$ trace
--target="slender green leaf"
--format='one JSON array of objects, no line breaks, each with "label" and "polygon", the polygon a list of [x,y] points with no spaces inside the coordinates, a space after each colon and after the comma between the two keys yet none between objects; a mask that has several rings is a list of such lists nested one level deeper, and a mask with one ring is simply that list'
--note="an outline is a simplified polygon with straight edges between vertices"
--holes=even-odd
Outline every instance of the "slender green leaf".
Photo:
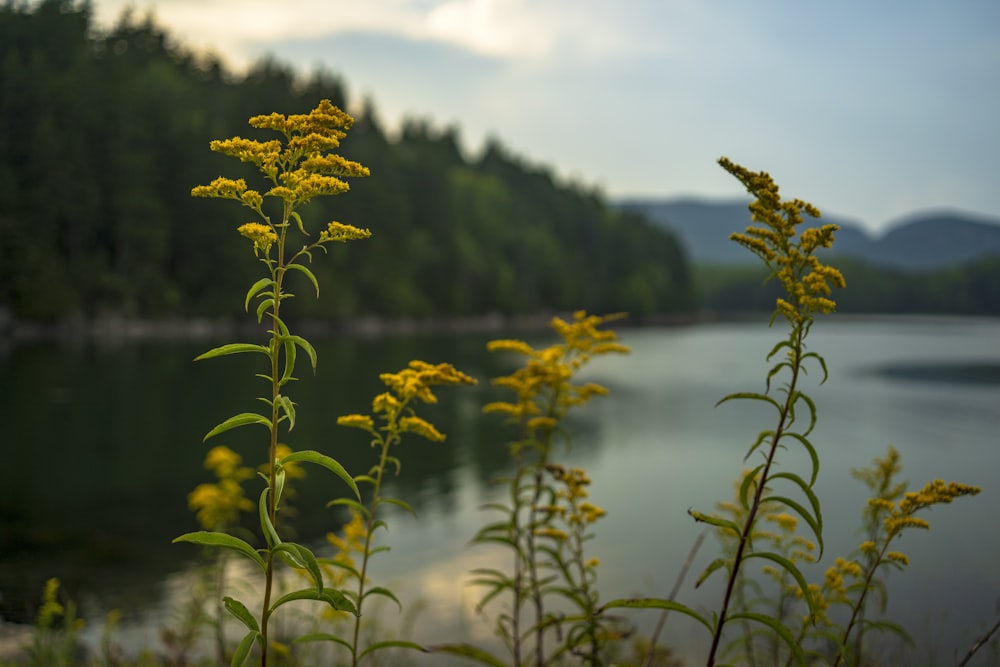
[{"label": "slender green leaf", "polygon": [[402,608],[401,603],[392,591],[384,587],[374,587],[364,592],[363,598],[366,598],[371,595],[377,595],[389,598],[396,603],[401,612]]},{"label": "slender green leaf", "polygon": [[802,435],[806,437],[811,433],[817,421],[817,412],[815,403],[809,396],[801,392],[796,393],[795,401],[802,400],[807,404],[810,412],[810,423],[808,427]]},{"label": "slender green leaf", "polygon": [[340,611],[347,611],[357,616],[357,611],[355,605],[339,591],[329,588],[324,588],[322,593],[317,594],[315,589],[310,588],[291,592],[282,596],[272,604],[270,611],[272,612],[281,606],[290,602],[300,600],[321,601],[325,602],[334,609]]},{"label": "slender green leaf", "polygon": [[259,511],[260,523],[262,531],[268,544],[272,548],[282,543],[275,529],[271,520],[267,501],[269,493],[269,488],[264,488],[259,497]]},{"label": "slender green leaf", "polygon": [[245,664],[253,646],[254,642],[262,642],[262,637],[258,631],[250,631],[240,642],[231,660],[230,667],[241,667]]},{"label": "slender green leaf", "polygon": [[821,558],[824,550],[822,532],[821,519],[815,518],[799,503],[787,497],[772,495],[767,497],[767,501],[779,502],[792,509],[808,524],[817,540],[819,548],[819,552],[817,559]]},{"label": "slender green leaf", "polygon": [[876,620],[863,618],[858,620],[859,624],[871,629],[882,632],[890,632],[903,640],[912,647],[916,645],[908,632],[900,625],[894,622],[887,620]]},{"label": "slender green leaf", "polygon": [[274,285],[273,279],[269,278],[262,278],[251,286],[246,295],[245,300],[245,311],[249,313],[249,304],[253,297],[255,296],[265,288]]},{"label": "slender green leaf", "polygon": [[795,474],[790,472],[779,472],[771,475],[769,480],[785,479],[789,480],[798,486],[809,501],[813,511],[812,513],[816,520],[817,524],[821,531],[823,526],[821,507],[820,501],[809,484],[806,484],[802,478]]},{"label": "slender green leaf", "polygon": [[694,518],[698,522],[707,523],[714,526],[732,531],[739,538],[742,534],[742,528],[732,521],[688,509],[688,514]]},{"label": "slender green leaf", "polygon": [[716,571],[726,566],[730,563],[730,559],[720,557],[711,562],[695,582],[695,588],[699,588],[701,584],[705,581]]},{"label": "slender green leaf", "polygon": [[352,644],[345,640],[335,635],[328,633],[311,633],[299,636],[292,640],[294,643],[305,642],[330,641],[341,645],[345,647],[349,650],[353,650]]},{"label": "slender green leaf", "polygon": [[644,609],[660,609],[682,613],[700,622],[712,634],[713,628],[709,621],[692,609],[676,601],[656,598],[636,598],[634,599],[619,599],[608,602],[599,608],[598,613],[603,613],[606,609],[621,608]]},{"label": "slender green leaf", "polygon": [[278,385],[283,385],[294,378],[294,371],[297,354],[295,344],[289,340],[285,340],[283,346],[285,355],[284,360],[284,367],[282,377]]},{"label": "slender green leaf", "polygon": [[255,352],[269,356],[269,348],[260,345],[244,343],[233,343],[214,348],[196,357],[193,361],[197,361],[240,353]]},{"label": "slender green leaf", "polygon": [[293,263],[286,266],[287,269],[296,270],[306,275],[306,276],[314,286],[317,299],[320,295],[320,290],[318,282],[314,274],[305,266],[297,263]]},{"label": "slender green leaf", "polygon": [[807,359],[812,358],[816,359],[820,365],[823,372],[823,379],[821,380],[821,384],[825,383],[828,378],[828,373],[826,364],[825,360],[822,356],[815,352],[810,352],[802,356],[803,363]]},{"label": "slender green leaf", "polygon": [[782,434],[782,438],[788,437],[796,440],[801,443],[809,455],[812,463],[812,467],[809,485],[810,487],[814,485],[817,478],[820,467],[818,454],[809,440],[803,435],[792,432],[786,432]]},{"label": "slender green leaf", "polygon": [[260,566],[262,570],[266,569],[265,561],[251,545],[244,541],[231,535],[219,532],[199,531],[182,535],[174,539],[172,543],[186,542],[213,547],[229,548],[239,552],[252,560]]},{"label": "slender green leaf", "polygon": [[432,651],[416,643],[402,640],[390,640],[375,643],[370,645],[358,655],[358,661],[366,655],[375,651],[390,648],[403,648],[420,651],[427,654]]},{"label": "slender green leaf", "polygon": [[303,222],[301,217],[298,212],[293,210],[289,212],[290,217],[295,220],[299,230],[304,236],[309,236],[308,232],[305,230]]},{"label": "slender green leaf", "polygon": [[744,462],[748,460],[751,455],[762,445],[769,436],[773,436],[774,431],[768,430],[764,430],[759,433],[755,441],[744,456]]},{"label": "slender green leaf", "polygon": [[203,438],[203,442],[215,436],[234,428],[252,424],[259,424],[264,426],[270,430],[272,426],[271,421],[267,418],[261,415],[254,413],[242,413],[229,418],[221,423],[208,432]]},{"label": "slender green leaf", "polygon": [[508,667],[506,662],[496,657],[484,650],[469,644],[442,644],[429,647],[430,651],[449,654],[467,658],[492,667]]},{"label": "slender green leaf", "polygon": [[792,344],[787,338],[775,344],[771,350],[766,357],[767,362],[779,351],[783,348],[788,348],[791,350],[795,349]]},{"label": "slender green leaf", "polygon": [[354,509],[360,513],[368,520],[370,517],[370,513],[368,509],[359,502],[353,499],[343,498],[338,498],[327,503],[326,507],[329,507],[337,505],[343,505]]},{"label": "slender green leaf", "polygon": [[286,339],[290,340],[305,351],[310,360],[313,371],[315,373],[317,366],[317,355],[315,350],[311,344],[305,339],[296,335],[288,335]]},{"label": "slender green leaf", "polygon": [[328,456],[312,450],[301,450],[293,453],[287,456],[279,462],[283,465],[293,462],[302,461],[313,463],[326,468],[335,474],[348,484],[358,500],[360,500],[360,493],[354,480],[347,472],[339,462]]},{"label": "slender green leaf", "polygon": [[766,395],[754,392],[739,392],[737,393],[731,394],[719,400],[716,404],[717,407],[731,400],[742,399],[756,400],[768,403],[774,407],[780,414],[782,409],[775,399]]},{"label": "slender green leaf", "polygon": [[744,556],[744,561],[754,558],[761,558],[769,560],[778,564],[794,577],[800,588],[809,608],[810,616],[815,618],[817,614],[813,597],[809,592],[807,583],[798,568],[789,560],[783,556],[770,552],[752,552]]},{"label": "slender green leaf", "polygon": [[278,395],[278,403],[289,420],[289,432],[294,428],[296,412],[294,404],[289,397],[282,395]]},{"label": "slender green leaf", "polygon": [[296,543],[288,542],[284,542],[275,547],[275,552],[284,552],[290,554],[301,564],[296,566],[304,569],[308,572],[318,595],[322,594],[324,589],[322,574],[317,560],[313,552],[304,546]]},{"label": "slender green leaf", "polygon": [[225,609],[252,632],[259,632],[260,629],[257,621],[242,602],[231,597],[227,596],[223,598]]},{"label": "slender green leaf", "polygon": [[787,627],[778,620],[770,616],[754,612],[740,612],[726,616],[726,622],[743,619],[750,620],[758,622],[768,627],[781,637],[787,645],[793,656],[799,665],[806,666],[805,656],[800,645]]},{"label": "slender green leaf", "polygon": [[[750,487],[755,484],[758,473],[764,468],[766,464],[761,464],[745,475],[741,483],[738,497],[744,509],[749,510],[749,503]],[[768,433],[772,432],[764,432]]]},{"label": "slender green leaf", "polygon": [[258,323],[261,323],[264,315],[269,308],[273,308],[275,301],[273,298],[265,298],[257,305],[256,315]]},{"label": "slender green leaf", "polygon": [[397,499],[393,498],[381,498],[378,502],[394,505],[401,508],[411,514],[414,518],[418,517],[415,511],[407,502]]}]

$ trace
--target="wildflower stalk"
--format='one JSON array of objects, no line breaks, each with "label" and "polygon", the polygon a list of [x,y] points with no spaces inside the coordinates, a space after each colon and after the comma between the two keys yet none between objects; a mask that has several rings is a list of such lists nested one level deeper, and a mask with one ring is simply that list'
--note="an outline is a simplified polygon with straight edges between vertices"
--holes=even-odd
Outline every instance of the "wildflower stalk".
[{"label": "wildflower stalk", "polygon": [[[890,446],[885,459],[875,459],[875,468],[856,471],[855,476],[865,481],[876,494],[868,500],[865,511],[866,523],[871,527],[870,538],[860,545],[859,550],[865,559],[864,574],[851,589],[860,591],[856,600],[850,604],[850,616],[841,633],[833,666],[837,667],[847,658],[853,630],[858,630],[854,661],[860,665],[863,646],[860,641],[861,632],[868,623],[862,621],[869,593],[882,587],[875,585],[875,575],[884,567],[891,567],[901,571],[910,563],[905,553],[889,550],[892,544],[908,528],[930,529],[929,521],[914,515],[937,504],[947,504],[959,497],[978,494],[982,489],[966,484],[934,480],[915,492],[906,492],[906,483],[894,484],[893,477],[901,468],[898,463],[898,452]],[[895,632],[908,640],[908,634],[893,623],[882,622],[876,626]]]},{"label": "wildflower stalk", "polygon": [[[390,390],[374,397],[371,415],[352,414],[339,417],[338,424],[367,431],[372,437],[371,445],[379,450],[378,462],[365,474],[356,476],[355,482],[371,486],[371,495],[366,506],[351,498],[342,498],[331,501],[330,505],[345,505],[362,516],[365,522],[365,528],[360,569],[346,568],[347,572],[357,579],[357,589],[348,593],[357,609],[350,646],[352,667],[356,667],[364,657],[384,648],[405,648],[425,650],[417,644],[401,641],[386,641],[377,643],[360,650],[361,625],[365,600],[372,595],[385,596],[401,606],[400,602],[392,591],[380,586],[368,588],[368,569],[372,555],[388,550],[388,546],[374,546],[375,531],[387,525],[379,516],[380,507],[389,503],[415,515],[413,508],[403,500],[383,496],[382,487],[386,471],[392,465],[398,475],[402,467],[399,458],[390,454],[390,448],[401,443],[403,434],[410,433],[435,442],[445,441],[445,436],[430,423],[417,416],[413,405],[418,402],[437,403],[437,398],[430,388],[441,385],[475,384],[475,380],[448,364],[433,365],[415,359],[404,369],[396,373],[382,373],[380,378]],[[376,419],[381,420],[382,424],[376,427]]]},{"label": "wildflower stalk", "polygon": [[[268,358],[268,374],[258,376],[269,382],[269,392],[259,399],[270,408],[264,414],[249,412],[234,415],[208,432],[206,440],[243,425],[263,425],[269,430],[264,488],[257,507],[266,548],[258,550],[245,541],[221,531],[204,531],[182,535],[174,540],[232,549],[257,564],[264,576],[263,602],[259,617],[253,616],[242,601],[224,597],[225,608],[248,629],[230,661],[234,667],[245,663],[255,645],[260,649],[261,667],[266,667],[271,643],[269,630],[272,616],[279,607],[291,601],[307,599],[323,601],[335,609],[357,611],[341,593],[325,587],[315,554],[303,546],[283,540],[278,534],[278,513],[288,467],[302,461],[318,464],[336,474],[358,495],[356,483],[335,459],[310,449],[278,456],[284,446],[280,441],[283,423],[290,433],[296,422],[296,404],[282,391],[293,380],[298,350],[307,354],[314,373],[317,361],[315,350],[307,340],[291,333],[282,316],[282,302],[294,296],[284,288],[289,270],[305,275],[319,296],[319,283],[305,263],[312,260],[312,252],[331,243],[368,238],[370,231],[332,221],[312,240],[297,209],[317,197],[344,193],[350,188],[343,178],[368,176],[368,169],[334,153],[354,120],[325,99],[308,114],[284,116],[276,113],[252,117],[248,123],[255,128],[274,131],[283,136],[283,140],[256,141],[238,137],[210,142],[211,149],[257,167],[271,187],[263,193],[248,187],[243,179],[216,178],[211,184],[194,187],[192,196],[233,199],[252,211],[259,221],[242,224],[237,231],[251,242],[254,254],[266,268],[266,276],[255,282],[245,295],[245,309],[256,299],[256,316],[259,324],[266,314],[270,323],[266,345],[234,343],[215,348],[196,358],[200,360],[240,353],[262,354]],[[308,573],[313,585],[275,598],[275,570],[278,559]],[[289,232],[293,222],[308,242],[293,252]],[[266,198],[280,202],[280,214],[275,221],[263,208]]]},{"label": "wildflower stalk", "polygon": [[[530,662],[540,667],[553,663],[565,653],[577,653],[593,664],[604,639],[600,629],[609,619],[593,619],[598,604],[593,585],[597,563],[584,559],[585,528],[604,512],[598,508],[573,504],[585,496],[580,469],[572,469],[572,479],[555,474],[564,469],[552,461],[557,435],[569,440],[562,424],[570,409],[587,403],[593,396],[606,394],[608,389],[592,383],[574,384],[574,375],[594,357],[610,353],[626,353],[628,348],[616,342],[616,333],[597,327],[620,316],[598,317],[579,311],[570,322],[555,317],[551,323],[563,342],[537,350],[521,340],[497,340],[489,342],[488,350],[513,352],[524,356],[524,364],[512,374],[494,379],[492,384],[514,391],[516,399],[484,405],[484,412],[504,414],[517,428],[517,439],[508,445],[516,468],[512,477],[500,480],[508,485],[510,502],[487,505],[504,517],[480,530],[473,542],[499,544],[512,550],[513,574],[490,568],[476,569],[473,583],[487,588],[477,608],[482,611],[488,603],[501,594],[511,595],[510,610],[497,617],[497,633],[505,642],[514,667]],[[469,657],[493,666],[504,661],[470,645],[439,645],[436,650]],[[578,610],[572,617],[558,616],[546,610],[547,598],[559,596]],[[567,490],[556,489],[546,478],[548,472],[567,485]],[[558,645],[548,646],[550,634],[558,638]],[[561,527],[562,517],[573,517],[573,522]],[[526,610],[533,615],[533,622],[526,621]]]}]

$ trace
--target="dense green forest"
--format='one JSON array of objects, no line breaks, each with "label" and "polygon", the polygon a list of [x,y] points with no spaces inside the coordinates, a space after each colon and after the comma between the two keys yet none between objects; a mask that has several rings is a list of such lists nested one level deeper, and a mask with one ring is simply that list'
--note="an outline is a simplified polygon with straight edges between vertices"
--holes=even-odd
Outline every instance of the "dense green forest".
[{"label": "dense green forest", "polygon": [[340,153],[371,168],[372,177],[352,182],[352,193],[309,205],[314,226],[334,220],[372,229],[373,238],[318,259],[313,268],[330,297],[320,301],[301,299],[296,308],[301,315],[331,319],[367,315],[419,317],[497,313],[516,314],[583,308],[598,312],[625,310],[639,316],[687,311],[694,307],[693,286],[684,253],[675,238],[637,216],[612,211],[597,193],[575,184],[560,183],[549,170],[528,164],[492,140],[475,160],[464,156],[457,130],[414,118],[390,137],[379,123],[374,103],[353,104],[337,76],[319,71],[304,79],[280,63],[264,60],[239,77],[217,60],[188,51],[148,18],[125,14],[110,31],[97,31],[87,4],[64,0],[29,3],[7,1],[0,9],[0,295],[0,307],[17,319],[48,321],[116,315],[134,317],[230,316],[240,311],[242,292],[256,271],[253,256],[234,230],[248,215],[230,203],[190,198],[191,188],[219,176],[259,178],[236,162],[208,151],[210,139],[254,135],[245,119],[264,112],[305,113],[323,98],[360,113]]},{"label": "dense green forest", "polygon": [[[967,264],[927,271],[912,271],[873,266],[869,263],[846,257],[834,257],[829,260],[842,271],[847,281],[847,288],[836,292],[837,312],[865,314],[919,314],[1000,315],[1000,257],[990,257]],[[768,272],[760,266],[697,266],[694,270],[698,301],[703,310],[719,313],[739,311],[770,311],[781,292],[781,286],[775,281],[766,282]]]}]

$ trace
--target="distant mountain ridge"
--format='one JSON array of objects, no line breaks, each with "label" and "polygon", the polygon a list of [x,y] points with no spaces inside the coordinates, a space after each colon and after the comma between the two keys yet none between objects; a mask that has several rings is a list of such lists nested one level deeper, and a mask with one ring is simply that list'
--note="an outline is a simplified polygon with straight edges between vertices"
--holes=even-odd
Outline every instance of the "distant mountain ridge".
[{"label": "distant mountain ridge", "polygon": [[[881,236],[874,236],[853,220],[824,215],[821,222],[838,224],[841,228],[836,239],[835,254],[856,258],[878,266],[909,270],[932,270],[965,263],[993,255],[1000,255],[1000,217],[990,217],[955,211],[931,211],[912,213]],[[693,263],[712,264],[744,264],[756,261],[747,251],[727,238],[733,232],[743,230],[750,221],[746,200],[713,201],[687,198],[675,199],[624,199],[615,203],[616,207],[626,211],[643,214],[653,222],[674,231],[680,239]]]}]

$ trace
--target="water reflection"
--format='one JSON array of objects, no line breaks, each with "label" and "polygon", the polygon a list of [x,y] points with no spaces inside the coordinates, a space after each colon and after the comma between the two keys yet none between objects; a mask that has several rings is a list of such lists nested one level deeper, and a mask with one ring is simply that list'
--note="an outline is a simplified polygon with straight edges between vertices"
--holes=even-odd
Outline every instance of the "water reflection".
[{"label": "water reflection", "polygon": [[[155,627],[184,595],[197,549],[169,540],[196,527],[185,495],[210,475],[202,468],[203,434],[229,414],[250,410],[264,382],[251,379],[246,355],[193,364],[190,360],[211,345],[179,343],[96,347],[21,346],[0,360],[0,385],[6,388],[0,416],[9,427],[5,461],[13,472],[0,499],[0,586],[4,617],[22,618],[32,609],[45,579],[56,575],[94,618],[116,606],[135,621],[127,629],[155,645]],[[934,512],[932,533],[905,539],[912,566],[891,584],[892,613],[920,638],[933,626],[933,647],[943,656],[969,644],[992,620],[1000,579],[994,560],[1000,538],[991,527],[1000,479],[998,390],[1000,323],[979,321],[932,322],[860,321],[833,318],[814,329],[810,348],[825,354],[831,370],[827,385],[810,374],[808,390],[819,404],[819,423],[813,438],[824,461],[816,491],[824,503],[825,535],[831,557],[850,553],[864,500],[849,470],[870,464],[891,442],[901,450],[906,477],[915,487],[937,477],[980,485],[983,495]],[[575,440],[566,461],[589,469],[594,501],[608,509],[593,546],[601,561],[600,587],[604,597],[666,593],[700,530],[685,513],[690,506],[706,511],[728,496],[746,451],[768,416],[756,405],[714,403],[729,392],[761,389],[776,332],[756,323],[624,331],[632,356],[595,360],[585,378],[611,387],[612,395],[594,402],[571,426]],[[333,455],[352,471],[366,470],[375,457],[363,433],[334,425],[339,414],[369,411],[371,398],[382,389],[377,373],[401,369],[411,358],[451,362],[480,381],[478,387],[442,389],[441,402],[422,413],[448,435],[446,443],[404,442],[402,474],[388,481],[386,492],[413,504],[420,517],[392,516],[386,538],[394,549],[376,561],[375,576],[397,587],[407,607],[421,608],[412,634],[427,642],[449,639],[490,640],[492,625],[473,612],[477,594],[462,583],[473,567],[504,566],[503,555],[467,546],[484,517],[478,506],[503,497],[490,480],[507,471],[506,434],[498,420],[480,417],[480,406],[501,396],[487,379],[509,372],[515,359],[485,353],[486,335],[332,339],[318,343],[320,373],[302,372],[292,391],[300,416],[288,443]],[[324,504],[345,491],[342,481],[316,468],[299,487],[298,539],[317,545],[346,518]],[[238,450],[249,462],[262,460],[260,433],[243,428],[215,441]],[[669,623],[666,640],[696,656],[703,648],[699,632],[678,619]],[[683,588],[681,600],[707,609],[716,606],[719,591],[712,581],[705,589]],[[714,559],[716,546],[708,539],[692,572]],[[389,611],[385,624],[401,628],[412,618]],[[636,620],[648,631],[656,614],[638,615]],[[800,464],[790,451],[783,463],[791,469]],[[955,553],[955,546],[975,542],[977,548]]]}]

